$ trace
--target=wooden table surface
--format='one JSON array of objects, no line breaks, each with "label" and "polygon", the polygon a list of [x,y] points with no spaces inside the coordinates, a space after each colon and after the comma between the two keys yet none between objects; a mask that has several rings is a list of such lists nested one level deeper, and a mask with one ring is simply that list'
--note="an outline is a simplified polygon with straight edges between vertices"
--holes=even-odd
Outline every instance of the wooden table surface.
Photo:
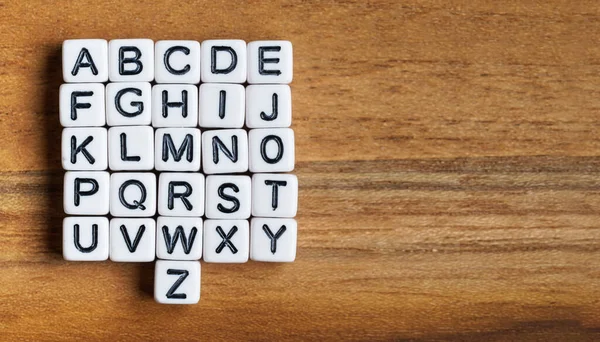
[{"label": "wooden table surface", "polygon": [[[597,1],[437,1],[255,2],[249,5],[230,1],[141,3],[137,1],[62,1],[53,3],[14,0],[0,2],[0,341],[110,340],[404,340],[600,340],[600,6]],[[237,38],[248,41],[275,38],[294,42],[293,125],[296,135],[296,171],[300,183],[299,232],[297,262],[290,264],[203,265],[201,303],[194,306],[164,306],[153,302],[153,264],[75,263],[61,260],[62,180],[57,92],[61,81],[60,46],[65,38],[112,38],[190,39]]]}]

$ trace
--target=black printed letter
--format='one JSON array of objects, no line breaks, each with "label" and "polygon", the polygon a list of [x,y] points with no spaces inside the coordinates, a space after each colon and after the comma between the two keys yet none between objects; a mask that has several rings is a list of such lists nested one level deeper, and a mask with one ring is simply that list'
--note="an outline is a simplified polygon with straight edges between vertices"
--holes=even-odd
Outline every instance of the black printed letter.
[{"label": "black printed letter", "polygon": [[[92,58],[89,52],[86,48],[82,48],[79,54],[74,67],[71,73],[74,77],[75,76],[77,75],[80,67],[90,67],[90,69],[93,75],[98,75],[98,71]],[[85,63],[84,61],[84,57],[86,61]]]},{"label": "black printed letter", "polygon": [[166,50],[163,61],[166,69],[169,73],[176,75],[182,75],[188,72],[189,72],[190,68],[191,68],[189,64],[185,65],[182,69],[178,70],[173,68],[170,64],[169,59],[172,53],[179,51],[180,52],[185,53],[183,54],[188,55],[190,54],[190,50],[186,47],[182,46],[173,46]]},{"label": "black printed letter", "polygon": [[[120,186],[119,191],[119,197],[121,204],[125,207],[129,209],[139,209],[144,210],[147,208],[142,204],[145,202],[147,195],[146,189],[144,185],[140,180],[131,179],[126,181]],[[124,194],[125,190],[131,185],[135,185],[140,191],[140,200],[134,200],[132,204],[128,202],[125,198]]]},{"label": "black printed letter", "polygon": [[235,193],[239,192],[239,188],[235,184],[231,183],[225,183],[220,185],[218,189],[218,195],[225,200],[233,202],[233,206],[230,208],[226,208],[219,203],[217,206],[218,210],[224,213],[232,213],[237,211],[240,207],[240,201],[235,197],[224,193],[224,189],[231,188]]},{"label": "black printed letter", "polygon": [[71,136],[71,157],[70,159],[72,164],[76,163],[77,159],[77,155],[80,151],[88,161],[91,165],[95,163],[95,159],[89,152],[85,147],[93,140],[93,136],[88,136],[82,143],[81,145],[77,146],[76,140],[76,136]]},{"label": "black printed letter", "polygon": [[134,94],[138,96],[142,96],[142,90],[135,88],[125,88],[118,91],[115,97],[114,103],[117,111],[122,115],[129,118],[134,117],[142,113],[144,109],[143,102],[139,101],[134,101],[130,102],[130,105],[137,108],[137,110],[133,112],[126,112],[122,107],[120,102],[121,98],[124,94],[129,92]]},{"label": "black printed letter", "polygon": [[[262,140],[260,148],[262,157],[264,161],[270,164],[274,164],[280,161],[283,156],[284,148],[282,140],[280,137],[273,135],[268,135]],[[270,158],[267,154],[266,149],[268,142],[272,140],[276,142],[278,150],[277,154],[274,158]]]},{"label": "black printed letter", "polygon": [[[90,196],[98,192],[99,186],[98,182],[94,179],[90,178],[75,178],[74,183],[74,205],[79,207],[80,201],[80,196]],[[81,191],[81,184],[84,183],[91,184],[91,189],[86,191]]]},{"label": "black printed letter", "polygon": [[264,56],[265,52],[277,52],[281,50],[281,46],[268,46],[264,47],[258,47],[258,62],[259,74],[264,75],[275,75],[277,76],[281,74],[281,70],[264,70],[264,64],[269,63],[279,63],[280,59],[278,58],[265,58]]},{"label": "black printed letter", "polygon": [[[235,51],[231,47],[227,46],[213,46],[211,49],[211,72],[214,74],[227,74],[234,70],[237,65],[237,55]],[[217,52],[225,52],[229,53],[231,57],[231,61],[230,65],[226,68],[222,69],[217,68]]]},{"label": "black printed letter", "polygon": [[283,224],[279,230],[274,235],[267,225],[263,225],[262,229],[264,231],[271,241],[271,245],[270,249],[273,255],[274,253],[275,255],[277,248],[277,241],[286,230],[286,226],[284,225]]},{"label": "black printed letter", "polygon": [[182,102],[168,102],[168,91],[163,89],[162,94],[162,115],[164,118],[168,117],[168,108],[176,108],[181,107],[182,111],[182,117],[186,118],[188,114],[187,112],[188,104],[187,106],[188,100],[188,94],[186,90],[182,90]]},{"label": "black printed letter", "polygon": [[77,118],[77,109],[87,109],[91,107],[91,103],[78,103],[77,101],[77,97],[82,96],[80,97],[87,96],[92,96],[94,92],[90,91],[75,91],[71,93],[71,120],[76,120]]},{"label": "black printed letter", "polygon": [[[168,185],[168,209],[173,210],[174,206],[174,198],[180,198],[188,211],[192,211],[193,207],[187,197],[191,195],[193,190],[191,186],[188,182],[182,181],[171,181]],[[175,187],[182,186],[185,188],[185,191],[180,193],[175,193]]]},{"label": "black printed letter", "polygon": [[224,143],[215,135],[212,139],[213,161],[216,165],[219,161],[219,148],[223,152],[228,159],[235,163],[238,159],[238,151],[237,136],[233,135],[231,138],[232,142],[232,147],[231,151],[227,149]]},{"label": "black printed letter", "polygon": [[168,291],[165,296],[170,299],[186,299],[187,295],[184,293],[174,293],[187,277],[190,273],[186,270],[172,269],[168,269],[167,272],[168,275],[181,275]]},{"label": "black printed letter", "polygon": [[80,252],[85,253],[89,253],[95,250],[97,246],[98,242],[98,225],[93,223],[92,228],[92,241],[89,247],[83,247],[80,242],[80,228],[79,224],[75,224],[74,227],[74,242],[75,246]]},{"label": "black printed letter", "polygon": [[162,151],[162,160],[166,162],[169,157],[169,150],[173,156],[173,158],[176,162],[180,161],[182,157],[184,152],[186,152],[186,160],[191,163],[193,159],[193,137],[191,134],[187,134],[179,149],[176,149],[173,141],[170,134],[164,134],[163,138]]},{"label": "black printed letter", "polygon": [[273,210],[276,210],[278,206],[278,186],[286,186],[288,182],[284,181],[266,180],[265,179],[265,184],[267,185],[271,185],[272,187],[272,206]]},{"label": "black printed letter", "polygon": [[[119,48],[119,75],[137,75],[143,70],[143,66],[140,60],[142,53],[137,47],[133,46],[124,46]],[[125,70],[125,64],[134,62],[135,68],[131,70]],[[133,52],[135,57],[125,57],[125,52]]]}]

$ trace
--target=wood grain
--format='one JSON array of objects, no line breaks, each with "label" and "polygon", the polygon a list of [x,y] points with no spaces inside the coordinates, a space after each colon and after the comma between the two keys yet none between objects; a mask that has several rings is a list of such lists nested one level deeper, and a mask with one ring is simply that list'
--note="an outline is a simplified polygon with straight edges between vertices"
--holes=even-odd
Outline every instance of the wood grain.
[{"label": "wood grain", "polygon": [[[600,87],[600,5],[595,1],[362,1],[178,2],[0,1],[0,341],[109,340],[402,340],[591,341],[600,339]],[[62,171],[60,165],[57,89],[61,83],[60,45],[63,39],[88,37],[174,39],[240,38],[249,41],[267,38],[289,39],[294,43],[295,75],[292,87],[300,197],[298,262],[286,264],[203,265],[202,298],[199,306],[160,306],[152,300],[153,265],[102,263],[68,263],[61,259]]]}]

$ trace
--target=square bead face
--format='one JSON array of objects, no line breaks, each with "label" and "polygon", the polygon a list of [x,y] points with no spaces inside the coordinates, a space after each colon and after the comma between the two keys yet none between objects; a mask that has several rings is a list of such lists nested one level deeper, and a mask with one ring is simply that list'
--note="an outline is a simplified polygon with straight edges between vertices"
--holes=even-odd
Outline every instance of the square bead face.
[{"label": "square bead face", "polygon": [[203,83],[245,83],[247,71],[246,44],[244,40],[206,40],[201,43],[201,77]]},{"label": "square bead face", "polygon": [[118,83],[109,83],[106,87],[106,121],[109,126],[122,126],[149,125],[151,122],[151,86],[149,82],[122,82]]},{"label": "square bead face", "polygon": [[114,218],[110,220],[110,260],[117,262],[149,262],[154,261],[155,257],[156,227],[154,219],[150,218]]},{"label": "square bead face", "polygon": [[62,48],[62,60],[63,78],[65,82],[74,83],[106,82],[108,79],[108,44],[106,40],[102,39],[74,39],[70,40],[64,40]]},{"label": "square bead face", "polygon": [[63,129],[61,140],[62,165],[65,170],[106,170],[108,163],[107,145],[108,141],[107,132],[106,128],[100,127],[74,127]]},{"label": "square bead face", "polygon": [[158,196],[158,211],[161,216],[195,216],[200,218],[204,213],[205,176],[200,173],[161,173],[159,177]]},{"label": "square bead face", "polygon": [[248,139],[246,131],[242,129],[227,129],[223,130],[215,130],[205,131],[202,136],[203,155],[203,170],[205,174],[239,173],[248,171]]},{"label": "square bead face", "polygon": [[154,295],[156,302],[163,304],[197,304],[200,298],[200,288],[201,280],[200,269],[201,267],[199,261],[175,261],[157,260],[155,267],[155,272]]},{"label": "square bead face", "polygon": [[291,174],[254,174],[252,177],[252,215],[259,217],[295,217],[297,212],[298,198],[298,181],[296,176]]},{"label": "square bead face", "polygon": [[198,90],[194,85],[178,84],[159,85],[154,86],[152,90],[152,125],[155,127],[196,127],[198,123]]},{"label": "square bead face", "polygon": [[291,91],[289,85],[250,85],[246,87],[246,125],[250,128],[285,128],[291,125],[292,108],[291,101]]},{"label": "square bead face", "polygon": [[65,260],[74,261],[100,261],[107,260],[109,255],[109,226],[108,219],[104,217],[66,217],[63,221],[63,256]]},{"label": "square bead face", "polygon": [[205,83],[200,86],[199,91],[199,123],[201,127],[214,128],[242,128],[244,124],[245,96],[244,87],[239,84],[217,84]]},{"label": "square bead face", "polygon": [[99,83],[81,83],[77,84],[64,84],[60,86],[59,95],[59,110],[60,122],[63,127],[99,127],[105,125],[106,121],[104,100],[105,88],[103,84]]},{"label": "square bead face", "polygon": [[130,172],[128,173],[113,173],[110,177],[110,214],[116,217],[152,217],[156,212],[156,197],[157,193],[156,180],[156,176],[152,173],[136,173]]},{"label": "square bead face", "polygon": [[155,169],[161,171],[197,171],[200,169],[201,153],[200,147],[201,141],[200,129],[186,128],[165,128],[161,129],[157,129],[155,133]]},{"label": "square bead face", "polygon": [[270,262],[291,262],[295,260],[297,239],[297,224],[294,219],[274,218],[253,218],[251,221],[251,247],[250,258],[255,261]]},{"label": "square bead face", "polygon": [[248,261],[249,255],[249,224],[247,220],[206,220],[204,223],[204,255],[203,259],[205,262],[222,263],[244,263]]},{"label": "square bead face", "polygon": [[295,157],[294,134],[293,130],[289,128],[275,128],[273,129],[252,129],[249,133],[249,168],[251,172],[288,172],[294,170]]},{"label": "square bead face", "polygon": [[166,217],[160,216],[157,221],[157,231],[156,254],[159,259],[176,260],[198,260],[202,257],[203,223],[202,219],[198,217]]},{"label": "square bead face", "polygon": [[65,173],[64,180],[64,191],[63,200],[64,212],[69,215],[106,215],[109,211],[109,189],[110,185],[109,178],[109,173],[104,171],[70,171]]},{"label": "square bead face", "polygon": [[110,41],[108,46],[109,56],[109,78],[111,82],[149,82],[154,80],[154,42],[150,39],[116,39]]},{"label": "square bead face", "polygon": [[253,84],[288,84],[292,81],[293,75],[293,55],[291,42],[280,40],[272,40],[270,41],[254,41],[249,43],[247,48],[248,52],[248,83]]},{"label": "square bead face", "polygon": [[229,175],[223,176],[211,175],[206,177],[206,208],[205,213],[207,218],[216,219],[246,219],[250,217],[251,209],[251,179],[247,176],[233,176]]},{"label": "square bead face", "polygon": [[108,132],[109,158],[109,163],[110,169],[115,171],[126,170],[152,170],[154,166],[154,130],[149,126],[124,126],[120,127],[111,127]]},{"label": "square bead face", "polygon": [[155,79],[157,83],[199,84],[200,80],[200,42],[189,40],[162,40],[155,43]]}]

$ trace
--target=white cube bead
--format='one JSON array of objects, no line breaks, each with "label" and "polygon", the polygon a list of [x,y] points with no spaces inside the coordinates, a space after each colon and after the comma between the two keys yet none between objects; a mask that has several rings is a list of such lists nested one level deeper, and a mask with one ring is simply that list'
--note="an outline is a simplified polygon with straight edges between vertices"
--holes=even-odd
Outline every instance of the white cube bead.
[{"label": "white cube bead", "polygon": [[157,83],[169,83],[192,84],[198,84],[200,81],[200,43],[192,40],[162,40],[155,43],[155,79]]},{"label": "white cube bead", "polygon": [[293,75],[293,54],[291,42],[280,40],[272,40],[270,41],[255,41],[248,43],[248,83],[253,84],[288,84],[292,81]]},{"label": "white cube bead", "polygon": [[149,82],[119,82],[115,83],[109,83],[106,87],[106,121],[109,126],[119,126],[150,125],[151,121],[151,86]]},{"label": "white cube bead", "polygon": [[61,158],[63,169],[68,170],[106,170],[108,163],[108,140],[106,128],[100,127],[75,127],[62,129],[61,148],[62,156]]},{"label": "white cube bead", "polygon": [[63,198],[64,212],[69,215],[104,215],[109,213],[109,196],[110,190],[109,173],[104,171],[70,171],[65,173],[64,178],[64,185]]},{"label": "white cube bead", "polygon": [[106,122],[105,107],[105,88],[103,84],[99,83],[82,83],[72,84],[68,83],[60,86],[59,95],[59,112],[60,122],[63,127],[81,127],[104,126]]},{"label": "white cube bead", "polygon": [[112,127],[108,130],[109,160],[110,169],[114,171],[129,170],[152,170],[154,166],[154,130],[149,126],[123,126],[121,127]]},{"label": "white cube bead", "polygon": [[245,100],[244,86],[238,84],[210,83],[205,83],[200,86],[199,91],[199,124],[201,127],[214,128],[242,128],[244,124]]},{"label": "white cube bead", "polygon": [[150,218],[114,218],[110,220],[110,260],[117,262],[149,262],[154,261],[155,257],[156,231],[156,225],[154,219]]},{"label": "white cube bead", "polygon": [[250,258],[255,261],[270,262],[291,262],[295,260],[297,239],[297,224],[294,219],[276,218],[253,218],[251,221],[251,247]]},{"label": "white cube bead", "polygon": [[206,176],[206,208],[205,213],[207,218],[216,219],[246,219],[250,217],[251,209],[251,180],[249,176],[215,175]]},{"label": "white cube bead", "polygon": [[168,216],[195,216],[199,217],[204,214],[205,176],[200,173],[174,173],[166,172],[160,174],[159,178],[158,193],[158,211],[159,215]]},{"label": "white cube bead", "polygon": [[204,223],[204,254],[203,259],[205,262],[218,263],[244,263],[248,261],[249,255],[249,224],[247,220],[206,220]]},{"label": "white cube bead", "polygon": [[232,39],[230,40],[206,40],[201,43],[201,74],[202,82],[207,83],[243,83],[246,81],[247,67],[247,60],[246,55],[247,51],[245,41]]},{"label": "white cube bead", "polygon": [[291,88],[287,85],[250,85],[246,87],[246,125],[250,128],[282,128],[291,126],[292,115]]},{"label": "white cube bead", "polygon": [[115,39],[110,41],[108,46],[109,56],[109,78],[111,82],[149,82],[154,80],[154,42],[150,39]]},{"label": "white cube bead", "polygon": [[202,166],[205,174],[239,173],[248,171],[248,139],[246,131],[242,129],[226,129],[224,130],[215,130],[205,131],[202,135],[202,146],[203,150],[202,154],[203,160]]},{"label": "white cube bead", "polygon": [[72,39],[63,41],[62,50],[62,62],[63,78],[65,82],[75,83],[106,82],[108,79],[108,44],[106,40],[102,39]]},{"label": "white cube bead", "polygon": [[132,172],[128,173],[113,173],[110,177],[110,214],[117,217],[148,217],[153,216],[156,212],[156,176],[152,173],[137,173]]},{"label": "white cube bead", "polygon": [[249,131],[249,168],[250,172],[288,172],[294,170],[295,156],[294,131],[289,128],[275,128],[271,129],[253,129]]},{"label": "white cube bead", "polygon": [[156,84],[152,90],[152,125],[155,127],[196,127],[198,124],[198,90],[195,85],[187,84]]},{"label": "white cube bead", "polygon": [[74,261],[100,261],[107,260],[109,255],[109,223],[107,218],[103,217],[66,217],[63,221],[63,256],[65,260]]},{"label": "white cube bead", "polygon": [[202,230],[203,222],[200,217],[166,217],[160,216],[157,220],[157,231],[156,254],[159,259],[178,260],[199,260],[202,256],[203,234]]},{"label": "white cube bead", "polygon": [[199,261],[175,261],[157,260],[155,267],[154,298],[157,302],[163,304],[197,304],[200,298],[201,268]]},{"label": "white cube bead", "polygon": [[297,212],[298,198],[298,181],[296,176],[292,174],[261,174],[252,175],[252,215],[259,217],[295,217]]},{"label": "white cube bead", "polygon": [[201,134],[199,129],[187,128],[162,128],[155,131],[155,169],[159,171],[199,171],[201,162]]}]

